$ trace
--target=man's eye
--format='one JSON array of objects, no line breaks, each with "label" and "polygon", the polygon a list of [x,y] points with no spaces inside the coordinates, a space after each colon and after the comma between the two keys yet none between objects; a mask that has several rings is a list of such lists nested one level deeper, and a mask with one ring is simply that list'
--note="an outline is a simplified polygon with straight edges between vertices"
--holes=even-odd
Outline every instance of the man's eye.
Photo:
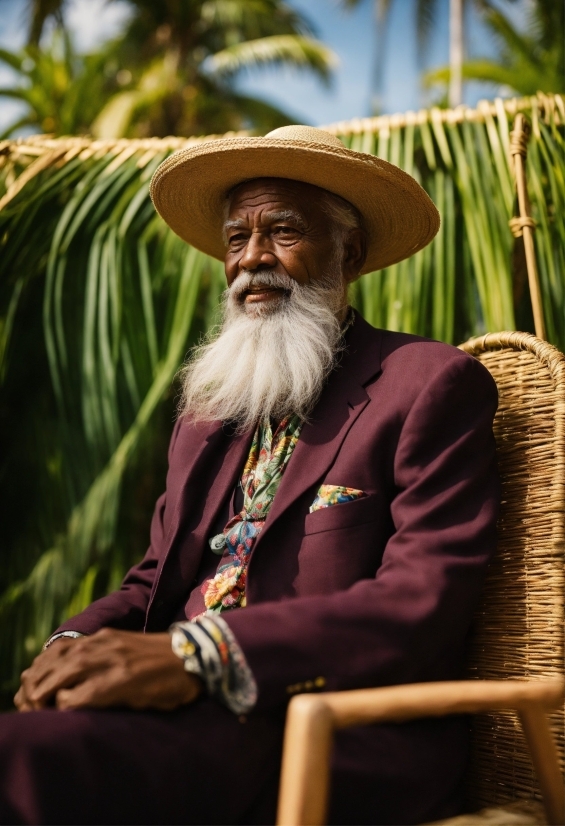
[{"label": "man's eye", "polygon": [[237,234],[230,235],[228,240],[230,246],[234,246],[243,243],[245,240],[245,233],[235,233]]},{"label": "man's eye", "polygon": [[284,237],[295,236],[298,232],[295,227],[283,225],[279,225],[274,228],[274,233]]}]

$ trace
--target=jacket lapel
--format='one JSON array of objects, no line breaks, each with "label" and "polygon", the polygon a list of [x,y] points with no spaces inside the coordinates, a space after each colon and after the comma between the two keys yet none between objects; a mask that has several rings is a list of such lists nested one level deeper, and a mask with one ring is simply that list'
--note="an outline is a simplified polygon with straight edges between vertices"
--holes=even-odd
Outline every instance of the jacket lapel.
[{"label": "jacket lapel", "polygon": [[197,524],[198,532],[202,529],[206,534],[228,493],[235,485],[238,471],[242,468],[248,453],[253,431],[234,436],[221,422],[213,422],[207,426],[206,431],[198,441],[188,429],[187,438],[187,449],[182,458],[183,476],[175,504],[175,509],[166,541],[166,556],[170,553],[171,548],[178,536],[184,517],[190,517],[196,511],[201,510],[202,515]]},{"label": "jacket lapel", "polygon": [[370,400],[364,388],[368,381],[381,371],[381,333],[370,326],[359,314],[355,313],[356,319],[349,332],[347,347],[338,366],[333,372],[313,412],[311,421],[303,426],[287,471],[283,476],[264,527],[257,541],[258,546],[282,514],[303,494],[325,476],[333,462],[350,428]]},{"label": "jacket lapel", "polygon": [[[181,450],[182,478],[179,482],[175,500],[171,505],[174,510],[157,571],[147,612],[146,631],[161,623],[158,614],[161,604],[165,607],[178,602],[187,595],[187,587],[196,575],[205,545],[219,510],[230,491],[234,488],[248,454],[253,431],[234,436],[219,422],[214,422],[203,427],[185,426],[178,439],[186,439],[186,444],[175,444],[175,451]],[[163,599],[155,599],[161,581],[167,584],[167,592]]]}]

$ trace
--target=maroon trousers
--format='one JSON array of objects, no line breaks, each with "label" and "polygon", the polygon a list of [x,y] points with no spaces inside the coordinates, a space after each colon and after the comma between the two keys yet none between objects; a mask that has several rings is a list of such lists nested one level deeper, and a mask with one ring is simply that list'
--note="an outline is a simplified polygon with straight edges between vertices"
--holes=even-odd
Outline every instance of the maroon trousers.
[{"label": "maroon trousers", "polygon": [[[281,716],[254,714],[239,718],[210,699],[205,699],[175,712],[141,712],[125,710],[46,711],[0,715],[0,824],[274,824],[284,720]],[[400,726],[380,726],[378,739],[369,727],[340,733],[335,754],[330,822],[336,824],[403,824],[427,822],[455,814],[460,810],[459,791],[463,765],[459,756],[467,725],[461,717],[439,721],[421,721]],[[455,759],[446,773],[447,760],[425,759],[430,741],[440,728],[444,742],[453,741]],[[415,761],[413,748],[402,749],[403,732],[413,747],[415,739],[421,742],[421,759]],[[371,768],[375,760],[388,768],[378,777]],[[443,795],[437,798],[438,772],[442,774]],[[367,772],[359,771],[359,756],[366,756]]]},{"label": "maroon trousers", "polygon": [[0,823],[7,824],[209,824],[274,821],[282,731],[282,720],[256,716],[245,721],[211,700],[203,700],[175,712],[142,712],[123,710],[46,711],[0,715]]}]

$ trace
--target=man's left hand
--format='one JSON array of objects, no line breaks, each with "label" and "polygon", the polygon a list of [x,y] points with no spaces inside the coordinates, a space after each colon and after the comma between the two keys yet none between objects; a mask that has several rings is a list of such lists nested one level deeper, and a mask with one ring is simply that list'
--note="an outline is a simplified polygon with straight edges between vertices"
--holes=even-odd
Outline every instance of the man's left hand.
[{"label": "man's left hand", "polygon": [[170,638],[167,633],[146,634],[105,628],[92,635],[79,638],[58,640],[36,658],[30,668],[23,672],[21,686],[13,701],[20,711],[38,710],[54,704],[59,710],[89,707],[127,706],[135,709],[150,708],[169,710],[194,701],[202,691],[203,685],[199,678],[185,671],[183,662],[172,652]]}]

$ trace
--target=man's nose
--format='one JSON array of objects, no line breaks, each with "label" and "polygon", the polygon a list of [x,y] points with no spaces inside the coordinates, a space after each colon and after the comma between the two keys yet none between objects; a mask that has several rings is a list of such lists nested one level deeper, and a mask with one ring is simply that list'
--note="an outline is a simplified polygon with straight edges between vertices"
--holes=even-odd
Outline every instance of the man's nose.
[{"label": "man's nose", "polygon": [[239,262],[240,269],[251,271],[275,267],[277,263],[277,259],[269,239],[263,233],[253,232],[249,237],[242,255]]}]

